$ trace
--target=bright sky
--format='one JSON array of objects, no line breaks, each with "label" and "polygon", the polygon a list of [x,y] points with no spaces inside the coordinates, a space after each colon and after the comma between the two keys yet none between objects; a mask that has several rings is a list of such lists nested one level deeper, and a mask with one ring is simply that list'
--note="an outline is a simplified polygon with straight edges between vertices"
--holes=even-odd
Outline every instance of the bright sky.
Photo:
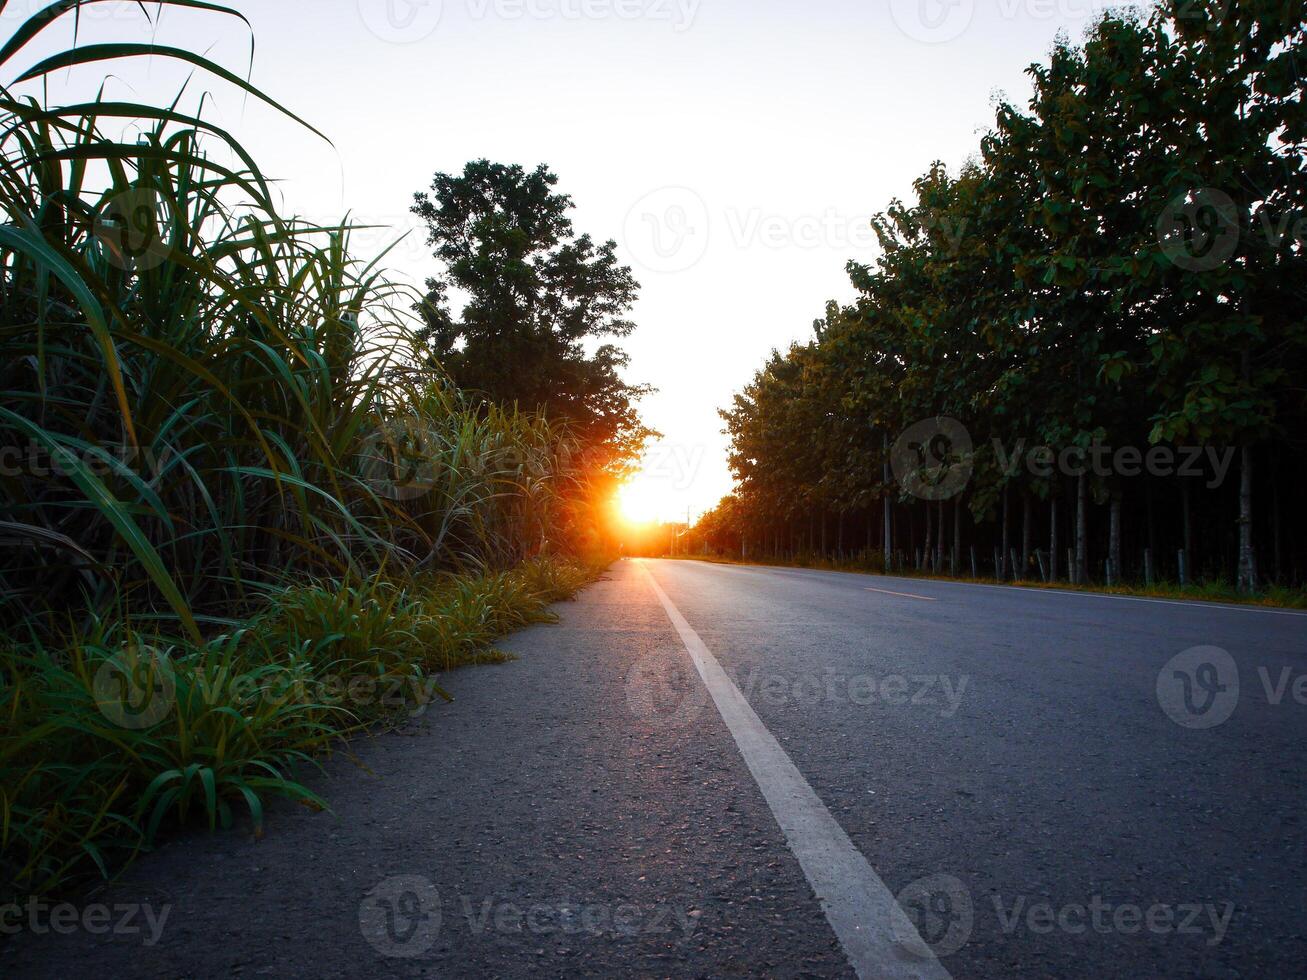
[{"label": "bright sky", "polygon": [[[1083,0],[408,0],[227,0],[249,18],[256,38],[252,81],[329,135],[335,149],[221,84],[195,79],[191,89],[218,95],[205,116],[237,132],[268,174],[279,177],[290,210],[332,222],[348,211],[360,222],[386,226],[355,241],[372,253],[414,225],[407,206],[436,170],[458,171],[469,158],[549,165],[576,202],[575,225],[598,239],[614,238],[642,284],[629,377],[660,389],[641,404],[644,417],[666,437],[653,448],[629,501],[646,516],[673,519],[710,508],[731,486],[718,413],[773,349],[807,337],[827,298],[849,299],[845,261],[875,256],[867,220],[938,159],[954,168],[976,150],[998,90],[1025,101],[1025,65],[1043,59],[1059,29],[1077,39],[1102,3]],[[166,10],[155,40],[200,49],[243,75],[250,39],[238,21]],[[132,2],[89,7],[84,40],[148,39]],[[108,92],[162,100],[175,94],[184,73],[144,59]],[[419,284],[435,265],[416,230],[387,262],[397,277]],[[82,70],[51,88],[60,101],[99,83],[95,71]],[[45,1],[11,0],[0,19],[4,29]]]}]

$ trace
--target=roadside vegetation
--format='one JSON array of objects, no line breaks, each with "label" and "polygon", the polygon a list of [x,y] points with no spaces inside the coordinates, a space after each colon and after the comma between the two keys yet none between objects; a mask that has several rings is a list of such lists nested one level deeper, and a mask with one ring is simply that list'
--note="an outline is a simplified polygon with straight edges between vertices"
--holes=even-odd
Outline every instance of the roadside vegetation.
[{"label": "roadside vegetation", "polygon": [[1307,474],[1307,303],[1307,205],[1302,12],[1299,4],[1267,2],[1196,3],[1167,0],[1149,11],[1106,13],[1079,45],[1061,40],[1046,63],[1028,69],[1035,93],[1025,108],[1000,99],[995,123],[974,157],[953,174],[938,163],[916,182],[914,199],[894,202],[873,220],[883,251],[873,266],[849,265],[856,301],[828,305],[812,340],[773,355],[723,413],[738,490],[702,519],[681,546],[775,561],[850,561],[892,572],[1159,588],[1165,580],[1196,593],[1298,596],[1307,575],[1307,520],[1295,501]]},{"label": "roadside vegetation", "polygon": [[[249,818],[257,830],[272,796],[324,807],[297,774],[346,735],[405,719],[440,695],[441,671],[498,658],[492,643],[508,630],[547,618],[547,603],[569,596],[603,566],[595,518],[641,435],[629,410],[619,432],[585,432],[563,413],[521,398],[461,389],[442,367],[419,312],[429,300],[385,279],[382,256],[355,257],[348,222],[330,228],[282,215],[267,177],[236,138],[183,107],[114,100],[113,66],[134,57],[179,60],[308,126],[234,72],[192,52],[143,44],[98,44],[91,38],[37,61],[27,52],[68,26],[90,0],[59,0],[13,27],[0,44],[0,207],[0,538],[0,901],[65,890],[118,869],[170,828],[190,821],[216,828]],[[80,105],[48,105],[41,82],[67,70],[106,78],[98,99]],[[180,8],[239,19],[233,10],[183,0],[142,5],[142,18]]]}]

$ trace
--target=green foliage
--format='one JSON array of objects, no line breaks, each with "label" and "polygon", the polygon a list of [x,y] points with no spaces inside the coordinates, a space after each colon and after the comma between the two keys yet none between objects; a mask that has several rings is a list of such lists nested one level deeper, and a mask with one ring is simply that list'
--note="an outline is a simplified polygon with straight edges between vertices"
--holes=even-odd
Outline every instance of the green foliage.
[{"label": "green foliage", "polygon": [[[259,828],[270,797],[324,806],[296,774],[345,735],[403,718],[441,692],[437,672],[501,658],[489,645],[506,631],[547,617],[546,603],[570,594],[592,570],[557,559],[578,537],[576,498],[587,481],[575,436],[563,420],[469,400],[431,364],[411,311],[418,295],[387,282],[377,263],[350,254],[350,224],[322,227],[280,214],[263,173],[233,136],[178,108],[105,100],[51,107],[22,91],[57,70],[111,72],[117,60],[139,56],[179,60],[286,112],[236,74],[190,51],[147,45],[82,43],[24,70],[27,45],[51,25],[74,22],[86,0],[60,0],[13,26],[0,51],[0,146],[0,486],[0,899],[66,889],[90,874],[108,875],[175,824],[230,825],[240,816]],[[227,8],[188,0],[140,5],[142,17],[172,5],[240,18]]]},{"label": "green foliage", "polygon": [[[986,564],[992,546],[1010,553],[1003,502],[1060,499],[1074,490],[1065,477],[1009,468],[995,445],[1007,448],[1172,445],[1243,446],[1273,473],[1257,482],[1264,499],[1291,494],[1307,415],[1302,379],[1307,373],[1304,132],[1301,11],[1295,5],[1244,0],[1194,4],[1175,0],[1144,15],[1108,13],[1078,47],[1059,41],[1046,64],[1030,67],[1034,93],[1026,110],[1004,101],[977,157],[951,177],[939,163],[916,182],[911,202],[895,201],[873,221],[883,251],[873,266],[849,265],[857,300],[845,308],[830,304],[812,342],[775,354],[725,412],[737,493],[709,523],[720,540],[724,520],[736,538],[793,551],[808,522],[854,513],[869,534],[882,534],[872,507],[889,497],[908,553],[947,516],[885,482],[888,451],[900,433],[920,420],[945,415],[962,421],[975,445],[965,503]],[[1125,482],[1115,475],[1093,474],[1086,489],[1093,501],[1118,500],[1135,527],[1154,521],[1156,500],[1191,491],[1177,479]],[[1223,550],[1237,527],[1251,527],[1251,490],[1235,500],[1231,488],[1217,488],[1199,509]],[[1279,550],[1284,535],[1278,510],[1259,538]],[[1158,537],[1152,526],[1135,536],[1139,553]]]},{"label": "green foliage", "polygon": [[[259,833],[267,800],[279,796],[317,808],[327,805],[297,776],[348,734],[407,721],[444,693],[438,674],[460,666],[506,659],[490,647],[499,636],[524,624],[548,620],[547,604],[568,597],[596,573],[593,566],[537,559],[509,572],[464,576],[433,573],[397,580],[385,578],[291,586],[272,593],[247,625],[202,641],[144,631],[122,620],[100,621],[57,646],[37,640],[0,648],[0,853],[0,905],[16,896],[65,890],[91,874],[108,875],[175,825],[197,819],[211,828],[229,826],[242,813]],[[157,651],[170,672],[160,718],[142,727],[121,724],[106,696],[105,671],[115,672],[124,654],[143,649]]]},{"label": "green foliage", "polygon": [[[393,571],[507,565],[556,545],[560,500],[581,477],[575,440],[560,423],[511,409],[478,410],[426,363],[414,336],[413,295],[385,281],[375,263],[350,256],[350,226],[322,227],[283,217],[275,208],[264,176],[235,139],[174,108],[104,102],[48,109],[7,89],[0,89],[4,155],[0,168],[0,201],[10,222],[0,232],[0,515],[7,543],[0,565],[6,620],[58,622],[66,613],[125,604],[140,613],[170,613],[196,641],[203,619],[237,614],[254,593],[291,572],[297,577],[362,575],[385,564]],[[66,63],[91,64],[144,52],[129,46],[90,46],[46,63],[36,75]],[[7,67],[45,17],[20,25],[0,60]],[[128,144],[112,133],[128,120],[145,120],[145,133]],[[76,4],[62,4],[52,18],[76,16]],[[224,79],[220,67],[186,56]]]},{"label": "green foliage", "polygon": [[[428,224],[428,240],[445,269],[445,278],[428,279],[426,296],[418,308],[426,322],[422,334],[445,371],[462,388],[499,404],[516,404],[568,422],[594,467],[622,473],[652,433],[639,422],[633,403],[650,389],[624,382],[619,375],[629,359],[619,347],[607,342],[588,352],[583,342],[595,338],[627,336],[635,326],[626,316],[639,291],[629,267],[618,265],[614,240],[597,244],[586,234],[576,235],[569,217],[572,199],[553,190],[558,178],[542,165],[533,170],[479,160],[468,163],[461,175],[436,173],[429,192],[417,192],[412,210]],[[466,298],[457,319],[450,308],[450,289]]]}]

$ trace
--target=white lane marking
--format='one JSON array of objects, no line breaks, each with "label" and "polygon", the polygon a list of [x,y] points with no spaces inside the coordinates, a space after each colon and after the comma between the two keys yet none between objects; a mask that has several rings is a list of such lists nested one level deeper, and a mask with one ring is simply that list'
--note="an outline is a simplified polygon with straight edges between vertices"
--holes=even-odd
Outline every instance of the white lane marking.
[{"label": "white lane marking", "polygon": [[929,601],[937,601],[936,597],[928,597],[914,594],[897,592],[869,587],[867,587],[863,590],[896,596],[905,597]]},{"label": "white lane marking", "polygon": [[812,888],[821,900],[823,909],[855,972],[862,978],[952,980],[892,894],[808,784],[711,653],[653,577],[644,562],[638,563],[676,630]]}]

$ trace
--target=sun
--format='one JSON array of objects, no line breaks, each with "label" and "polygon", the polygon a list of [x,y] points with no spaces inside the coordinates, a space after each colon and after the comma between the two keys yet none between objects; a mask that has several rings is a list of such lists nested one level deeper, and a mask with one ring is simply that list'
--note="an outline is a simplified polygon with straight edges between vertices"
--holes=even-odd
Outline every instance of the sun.
[{"label": "sun", "polygon": [[631,524],[644,524],[656,522],[664,509],[665,500],[657,483],[644,474],[640,474],[619,488],[617,496],[618,509],[622,519]]}]

